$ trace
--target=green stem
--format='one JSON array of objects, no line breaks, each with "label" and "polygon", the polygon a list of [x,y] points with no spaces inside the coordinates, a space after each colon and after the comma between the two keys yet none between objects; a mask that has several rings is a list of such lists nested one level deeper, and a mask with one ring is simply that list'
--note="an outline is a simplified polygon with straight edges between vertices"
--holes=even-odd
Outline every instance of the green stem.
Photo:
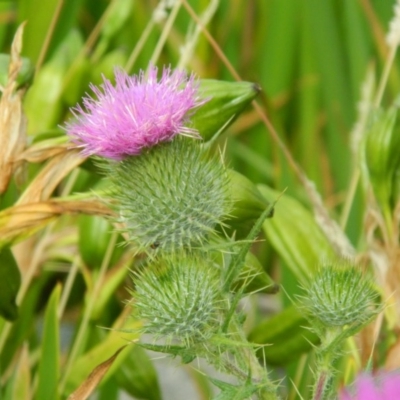
[{"label": "green stem", "polygon": [[239,368],[241,371],[241,377],[237,373],[235,374],[240,380],[251,378],[253,382],[260,385],[259,398],[261,400],[277,400],[280,398],[277,394],[277,386],[270,381],[267,369],[261,365],[255,353],[254,348],[249,346],[249,344],[239,323],[234,318],[230,326],[230,336],[239,343],[242,341],[243,345],[234,351]]},{"label": "green stem", "polygon": [[336,359],[338,355],[337,353],[338,339],[342,333],[340,329],[333,328],[326,331],[325,343],[321,347],[318,354],[317,373],[312,400],[327,400],[329,399],[331,383],[334,376],[334,369],[332,364]]}]

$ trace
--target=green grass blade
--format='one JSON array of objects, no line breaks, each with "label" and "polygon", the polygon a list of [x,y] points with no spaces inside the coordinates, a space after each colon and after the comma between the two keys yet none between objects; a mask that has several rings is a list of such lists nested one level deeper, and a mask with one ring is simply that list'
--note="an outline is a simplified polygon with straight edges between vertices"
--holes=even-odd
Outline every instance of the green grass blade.
[{"label": "green grass blade", "polygon": [[38,374],[38,386],[36,394],[36,399],[47,400],[54,400],[58,399],[57,389],[59,377],[59,354],[60,350],[59,335],[59,324],[57,315],[57,311],[61,290],[61,286],[59,283],[54,289],[47,306],[44,322],[41,351],[41,355]]}]

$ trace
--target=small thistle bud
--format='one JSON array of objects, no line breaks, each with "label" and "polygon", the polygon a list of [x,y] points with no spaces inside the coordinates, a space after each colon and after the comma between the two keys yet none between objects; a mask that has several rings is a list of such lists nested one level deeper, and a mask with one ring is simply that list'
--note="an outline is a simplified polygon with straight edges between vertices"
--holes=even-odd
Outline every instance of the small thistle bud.
[{"label": "small thistle bud", "polygon": [[174,256],[163,259],[154,260],[151,264],[146,266],[135,277],[135,290],[132,294],[133,298],[134,316],[144,321],[143,332],[154,335],[156,339],[165,339],[167,343],[176,340],[186,344],[207,339],[219,329],[221,317],[221,312],[224,308],[221,298],[220,281],[217,269],[206,260],[194,257]]},{"label": "small thistle bud", "polygon": [[321,268],[319,272],[314,277],[310,285],[306,290],[305,301],[305,305],[310,315],[326,327],[330,328],[337,327],[344,327],[345,325],[358,326],[362,325],[375,315],[377,311],[376,302],[378,294],[374,289],[370,280],[364,276],[361,270],[349,265],[328,265]]},{"label": "small thistle bud", "polygon": [[120,214],[120,221],[125,224],[130,240],[138,246],[141,251],[170,252],[199,245],[205,241],[216,225],[222,223],[224,217],[230,210],[230,202],[228,194],[229,179],[224,166],[218,160],[208,157],[208,153],[202,149],[197,141],[182,138],[152,148],[140,156],[128,157],[116,164],[110,164],[109,171],[113,187],[114,198],[119,202],[117,206]]},{"label": "small thistle bud", "polygon": [[249,82],[231,82],[205,79],[199,81],[199,98],[208,100],[205,104],[198,108],[191,118],[192,128],[196,128],[204,140],[209,140],[222,133],[249,104],[257,96],[261,89],[257,84]]}]

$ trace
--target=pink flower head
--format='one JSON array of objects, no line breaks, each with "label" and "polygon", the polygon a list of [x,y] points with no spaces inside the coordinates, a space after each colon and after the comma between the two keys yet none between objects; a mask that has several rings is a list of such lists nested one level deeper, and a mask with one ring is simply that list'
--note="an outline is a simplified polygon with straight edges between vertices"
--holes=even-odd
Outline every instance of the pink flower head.
[{"label": "pink flower head", "polygon": [[390,372],[388,373],[382,373],[376,377],[366,374],[360,374],[352,387],[344,389],[340,394],[339,399],[342,400],[389,400],[400,399],[400,373]]},{"label": "pink flower head", "polygon": [[188,77],[185,72],[164,67],[161,79],[157,81],[157,67],[151,67],[147,77],[142,70],[138,76],[129,76],[126,72],[117,69],[115,73],[116,83],[114,87],[103,75],[103,83],[100,88],[93,85],[89,86],[97,98],[96,100],[89,96],[83,98],[83,108],[79,105],[72,110],[76,120],[66,125],[67,133],[76,145],[83,148],[83,155],[97,155],[112,159],[119,160],[129,155],[139,155],[144,148],[151,147],[161,142],[169,141],[178,134],[200,138],[197,131],[187,126],[191,110],[208,100],[202,100],[197,97],[198,86],[193,74]]}]

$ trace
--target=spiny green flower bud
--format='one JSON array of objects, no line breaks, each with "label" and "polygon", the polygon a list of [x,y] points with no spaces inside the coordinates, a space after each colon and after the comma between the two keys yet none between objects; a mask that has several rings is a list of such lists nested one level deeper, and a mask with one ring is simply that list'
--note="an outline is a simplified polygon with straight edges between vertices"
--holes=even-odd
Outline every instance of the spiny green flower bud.
[{"label": "spiny green flower bud", "polygon": [[216,332],[220,328],[222,312],[224,308],[220,289],[221,285],[218,270],[211,262],[201,258],[174,255],[167,258],[153,260],[151,264],[144,267],[135,277],[134,281],[136,286],[133,295],[134,316],[144,321],[143,332],[153,334],[156,339],[164,339],[168,342],[175,340],[188,344],[206,339]]},{"label": "spiny green flower bud", "polygon": [[350,265],[326,265],[321,268],[313,278],[308,288],[304,297],[304,303],[311,317],[315,318],[326,327],[342,327],[346,325],[356,326],[360,326],[366,322],[377,313],[376,303],[378,294],[374,289],[370,280],[366,278],[360,269]]},{"label": "spiny green flower bud", "polygon": [[227,127],[246,107],[258,94],[261,89],[257,84],[249,82],[232,82],[204,79],[200,80],[199,93],[199,97],[210,99],[205,104],[198,108],[191,118],[191,124],[194,129],[198,130],[203,139],[208,140],[215,138],[215,134],[221,134]]},{"label": "spiny green flower bud", "polygon": [[118,203],[117,207],[121,222],[123,222],[129,235],[129,240],[133,242],[142,250],[152,249],[157,252],[172,252],[184,248],[189,249],[202,244],[214,231],[215,226],[221,223],[229,212],[231,207],[228,191],[229,179],[224,166],[218,159],[211,157],[201,146],[199,142],[192,139],[178,138],[173,141],[156,146],[138,156],[128,157],[116,164],[112,164],[109,168],[110,177],[114,187],[113,194]]}]

